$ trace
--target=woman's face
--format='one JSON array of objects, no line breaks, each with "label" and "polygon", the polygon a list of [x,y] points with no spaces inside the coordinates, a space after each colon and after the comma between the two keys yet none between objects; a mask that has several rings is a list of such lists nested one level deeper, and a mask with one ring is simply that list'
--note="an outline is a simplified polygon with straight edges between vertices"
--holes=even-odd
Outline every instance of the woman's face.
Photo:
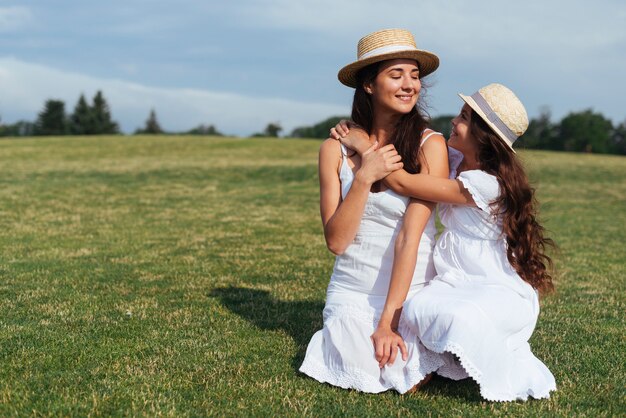
[{"label": "woman's face", "polygon": [[419,77],[419,70],[416,61],[407,59],[396,59],[394,60],[384,61],[379,68],[379,72],[373,83],[364,86],[367,93],[371,94],[375,112],[379,111],[405,114],[410,112],[416,105],[421,87],[421,83]]},{"label": "woman's face", "polygon": [[452,131],[447,145],[456,149],[466,155],[475,155],[478,147],[476,142],[470,132],[470,122],[472,111],[468,104],[464,104],[459,114],[452,121]]}]

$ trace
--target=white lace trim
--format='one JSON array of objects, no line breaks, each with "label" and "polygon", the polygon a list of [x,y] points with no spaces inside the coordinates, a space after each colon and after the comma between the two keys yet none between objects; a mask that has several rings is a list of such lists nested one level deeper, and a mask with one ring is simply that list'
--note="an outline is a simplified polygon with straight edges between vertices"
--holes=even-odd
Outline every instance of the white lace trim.
[{"label": "white lace trim", "polygon": [[498,220],[498,214],[492,205],[498,198],[500,194],[500,187],[496,177],[481,170],[468,170],[470,171],[465,171],[458,175],[457,179],[461,181],[463,185],[471,194],[478,208],[479,208],[488,214],[492,215],[494,221]]},{"label": "white lace trim", "polygon": [[[489,401],[501,402],[505,402],[521,400],[527,400],[529,396],[538,399],[550,398],[550,392],[556,390],[555,386],[549,387],[544,392],[536,393],[529,387],[525,393],[518,393],[508,397],[498,396],[486,389],[482,377],[482,373],[469,359],[460,345],[452,342],[445,343],[431,343],[428,348],[438,353],[450,352],[458,357],[461,365],[467,373],[480,387],[480,393],[482,397]],[[448,377],[454,379],[452,376],[443,376]]]},{"label": "white lace trim", "polygon": [[405,369],[403,374],[392,377],[385,381],[382,379],[375,379],[369,374],[358,368],[352,368],[344,370],[333,370],[323,364],[306,357],[299,369],[299,371],[323,383],[326,383],[346,389],[352,389],[368,393],[378,393],[393,389],[401,393],[405,393],[418,383],[422,381],[428,374],[434,372],[441,364],[439,362],[424,364],[420,363],[420,367],[416,368],[409,368]]},{"label": "white lace trim", "polygon": [[493,212],[488,201],[483,198],[482,193],[478,189],[476,185],[472,183],[471,179],[461,173],[457,178],[459,180],[463,183],[464,188],[468,190],[472,197],[478,208],[490,214]]},{"label": "white lace trim", "polygon": [[[347,389],[353,389],[370,393],[377,393],[391,389],[394,389],[400,393],[405,393],[431,373],[440,368],[444,363],[440,355],[425,348],[419,341],[417,336],[402,317],[399,326],[400,333],[411,350],[412,354],[407,363],[401,370],[395,370],[385,369],[381,370],[381,376],[377,379],[357,367],[351,367],[341,370],[332,369],[309,356],[305,357],[301,366],[300,371],[319,381]],[[372,333],[380,317],[380,312],[373,310],[368,311],[357,305],[344,305],[324,309],[324,324],[325,328],[331,321],[345,321],[351,319],[362,321],[372,328]],[[324,350],[322,345],[319,350]]]},{"label": "white lace trim", "polygon": [[321,382],[326,383],[346,389],[353,389],[370,393],[377,393],[390,389],[383,386],[380,382],[361,370],[356,368],[348,370],[333,370],[322,364],[308,358],[305,358],[299,370],[301,372]]}]

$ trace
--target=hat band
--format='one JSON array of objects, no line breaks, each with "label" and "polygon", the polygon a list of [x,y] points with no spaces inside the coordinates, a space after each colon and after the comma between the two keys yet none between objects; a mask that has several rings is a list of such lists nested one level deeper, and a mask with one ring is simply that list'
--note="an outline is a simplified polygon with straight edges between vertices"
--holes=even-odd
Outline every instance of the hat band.
[{"label": "hat band", "polygon": [[501,132],[506,138],[503,138],[511,145],[518,137],[500,118],[492,109],[480,93],[481,92],[477,92],[470,96],[476,103],[479,107],[484,113],[487,120],[494,124]]},{"label": "hat band", "polygon": [[388,53],[404,51],[417,51],[417,48],[412,47],[408,45],[390,45],[376,48],[363,54],[358,57],[358,60],[362,60],[370,57],[384,54]]}]

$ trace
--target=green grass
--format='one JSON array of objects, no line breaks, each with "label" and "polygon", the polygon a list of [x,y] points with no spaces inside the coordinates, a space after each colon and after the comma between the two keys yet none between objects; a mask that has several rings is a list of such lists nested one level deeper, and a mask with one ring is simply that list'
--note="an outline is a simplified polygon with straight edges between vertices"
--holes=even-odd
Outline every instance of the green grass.
[{"label": "green grass", "polygon": [[505,415],[612,416],[625,415],[625,374],[626,157],[521,151],[538,189],[544,222],[561,248],[555,259],[558,270],[557,293],[542,300],[542,313],[531,342],[535,354],[547,364],[557,379],[558,391],[548,400],[498,404],[481,401],[476,384],[435,378],[423,391],[409,396],[390,392],[372,395],[338,389],[307,378],[297,372],[310,336],[321,327],[325,290],[334,259],[325,248],[318,214],[317,157],[319,142],[302,140],[246,140],[188,137],[101,137],[6,140],[0,142],[0,246],[0,415],[137,415],[158,416],[239,415],[459,416],[489,414]]}]

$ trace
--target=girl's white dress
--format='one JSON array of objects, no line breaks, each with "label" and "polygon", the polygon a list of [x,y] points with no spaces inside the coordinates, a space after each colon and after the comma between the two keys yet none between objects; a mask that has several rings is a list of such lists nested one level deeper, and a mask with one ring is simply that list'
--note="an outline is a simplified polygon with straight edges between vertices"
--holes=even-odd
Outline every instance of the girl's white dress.
[{"label": "girl's white dress", "polygon": [[[546,399],[556,387],[554,377],[545,365],[532,354],[528,341],[533,332],[539,313],[539,303],[536,291],[517,274],[508,261],[506,254],[506,242],[503,236],[501,217],[494,215],[490,204],[500,196],[497,178],[480,170],[463,171],[457,178],[471,194],[478,207],[439,204],[440,219],[446,228],[439,238],[434,253],[434,259],[437,275],[423,290],[405,302],[403,314],[412,331],[426,348],[439,353],[444,364],[436,373],[455,380],[471,377],[480,385],[480,393],[486,400],[499,401],[526,400],[529,396]],[[451,160],[458,151],[450,148]]]},{"label": "girl's white dress", "polygon": [[[393,264],[395,239],[402,225],[403,217],[410,199],[397,194],[390,189],[382,192],[369,194],[357,235],[342,255],[337,256],[327,292],[323,318],[323,329],[314,334],[310,342],[300,371],[319,381],[344,388],[350,388],[365,392],[378,393],[392,388],[403,394],[426,376],[443,364],[438,355],[427,350],[420,344],[414,331],[410,329],[401,316],[398,330],[404,339],[409,355],[406,362],[398,355],[393,365],[379,368],[370,336],[374,333],[387,296]],[[419,245],[417,263],[407,299],[417,293],[435,274],[432,258],[436,230],[433,214],[427,224]],[[340,175],[343,199],[348,195],[354,176],[347,162],[346,150],[342,145],[342,160]]]}]

